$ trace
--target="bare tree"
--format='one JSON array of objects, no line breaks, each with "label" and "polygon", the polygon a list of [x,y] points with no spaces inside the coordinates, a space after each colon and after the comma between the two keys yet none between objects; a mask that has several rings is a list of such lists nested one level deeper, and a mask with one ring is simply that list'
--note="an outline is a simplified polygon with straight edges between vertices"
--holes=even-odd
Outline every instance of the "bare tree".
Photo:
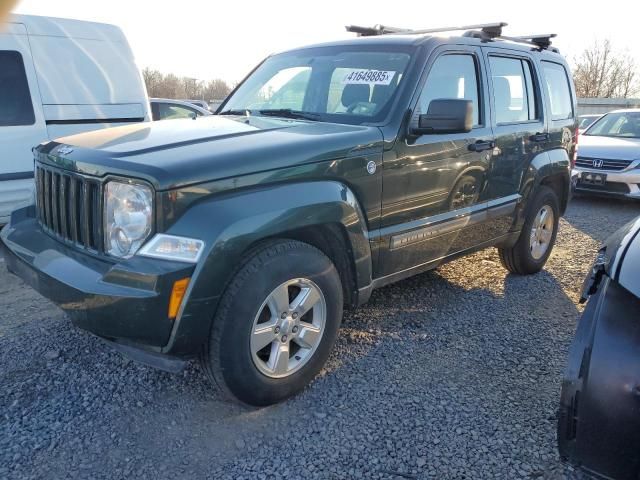
[{"label": "bare tree", "polygon": [[153,70],[148,68],[142,70],[143,77],[147,90],[149,97],[158,97],[161,88],[163,77],[162,73],[157,70]]},{"label": "bare tree", "polygon": [[153,98],[194,99],[203,99],[209,102],[213,100],[222,100],[228,95],[231,89],[228,83],[221,79],[216,79],[206,82],[188,77],[179,77],[173,74],[164,74],[157,70],[145,68],[142,73],[149,96]]},{"label": "bare tree", "polygon": [[219,79],[215,79],[208,82],[204,88],[203,93],[204,99],[208,101],[217,100],[221,100],[225,98],[231,92],[231,87],[223,80]]},{"label": "bare tree", "polygon": [[640,91],[638,69],[635,59],[625,51],[619,51],[614,49],[610,41],[607,39],[602,42],[596,41],[592,46],[587,48],[574,61],[573,75],[578,97],[589,98],[599,97],[604,98],[629,98]]},{"label": "bare tree", "polygon": [[189,99],[200,99],[202,95],[201,82],[194,78],[184,77],[180,80],[182,80],[182,88],[184,92],[184,98]]}]

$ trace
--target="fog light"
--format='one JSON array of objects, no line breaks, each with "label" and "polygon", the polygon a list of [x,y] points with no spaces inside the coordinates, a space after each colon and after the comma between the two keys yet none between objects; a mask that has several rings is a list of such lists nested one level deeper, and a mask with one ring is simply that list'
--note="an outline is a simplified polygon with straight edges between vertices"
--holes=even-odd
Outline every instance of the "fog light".
[{"label": "fog light", "polygon": [[176,318],[181,305],[189,283],[190,278],[185,278],[174,282],[172,289],[169,304],[168,315],[169,319],[174,319]]},{"label": "fog light", "polygon": [[200,240],[185,237],[181,237],[164,234],[156,234],[138,253],[138,255],[169,260],[179,261],[191,263],[197,263],[203,250],[204,242]]}]

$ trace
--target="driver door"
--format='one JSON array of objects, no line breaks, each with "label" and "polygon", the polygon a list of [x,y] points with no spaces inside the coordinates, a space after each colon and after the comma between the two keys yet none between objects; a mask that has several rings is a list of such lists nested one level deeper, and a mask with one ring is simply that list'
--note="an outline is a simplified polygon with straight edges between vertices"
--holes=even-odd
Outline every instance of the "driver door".
[{"label": "driver door", "polygon": [[418,115],[427,111],[430,101],[434,99],[467,99],[472,101],[474,109],[474,128],[468,133],[413,135],[409,132],[400,136],[393,150],[385,155],[384,162],[382,224],[381,237],[382,247],[381,277],[436,261],[450,254],[470,248],[488,240],[490,235],[484,228],[486,216],[487,175],[495,141],[486,102],[488,95],[484,62],[480,49],[472,46],[453,46],[438,49],[427,64],[411,120],[412,125],[417,125]]}]

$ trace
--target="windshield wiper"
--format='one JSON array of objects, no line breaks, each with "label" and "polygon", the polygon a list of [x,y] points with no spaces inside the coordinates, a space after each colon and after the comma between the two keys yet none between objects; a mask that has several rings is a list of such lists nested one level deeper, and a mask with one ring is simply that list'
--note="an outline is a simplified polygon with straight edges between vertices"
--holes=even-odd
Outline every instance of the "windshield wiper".
[{"label": "windshield wiper", "polygon": [[298,119],[303,119],[307,120],[316,121],[322,117],[319,114],[311,112],[307,112],[285,108],[283,109],[265,109],[259,110],[259,114],[267,116],[275,116],[287,118]]},{"label": "windshield wiper", "polygon": [[230,110],[226,110],[219,113],[218,115],[236,115],[247,116],[252,114],[251,110],[247,109],[232,109]]}]

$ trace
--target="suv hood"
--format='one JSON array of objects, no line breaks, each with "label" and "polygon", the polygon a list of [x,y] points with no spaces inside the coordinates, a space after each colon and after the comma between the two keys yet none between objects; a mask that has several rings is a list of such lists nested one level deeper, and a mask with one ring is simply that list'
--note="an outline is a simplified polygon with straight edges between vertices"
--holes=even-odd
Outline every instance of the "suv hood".
[{"label": "suv hood", "polygon": [[382,133],[377,127],[359,126],[292,120],[269,117],[247,117],[209,116],[196,119],[171,120],[123,126],[62,138],[38,147],[39,160],[80,173],[101,177],[111,174],[144,179],[152,183],[157,190],[166,190],[203,182],[311,163],[334,160],[378,149],[382,152]]},{"label": "suv hood", "polygon": [[581,135],[579,141],[579,156],[583,157],[624,160],[635,160],[640,158],[640,139],[628,138],[622,138],[599,136]]}]

